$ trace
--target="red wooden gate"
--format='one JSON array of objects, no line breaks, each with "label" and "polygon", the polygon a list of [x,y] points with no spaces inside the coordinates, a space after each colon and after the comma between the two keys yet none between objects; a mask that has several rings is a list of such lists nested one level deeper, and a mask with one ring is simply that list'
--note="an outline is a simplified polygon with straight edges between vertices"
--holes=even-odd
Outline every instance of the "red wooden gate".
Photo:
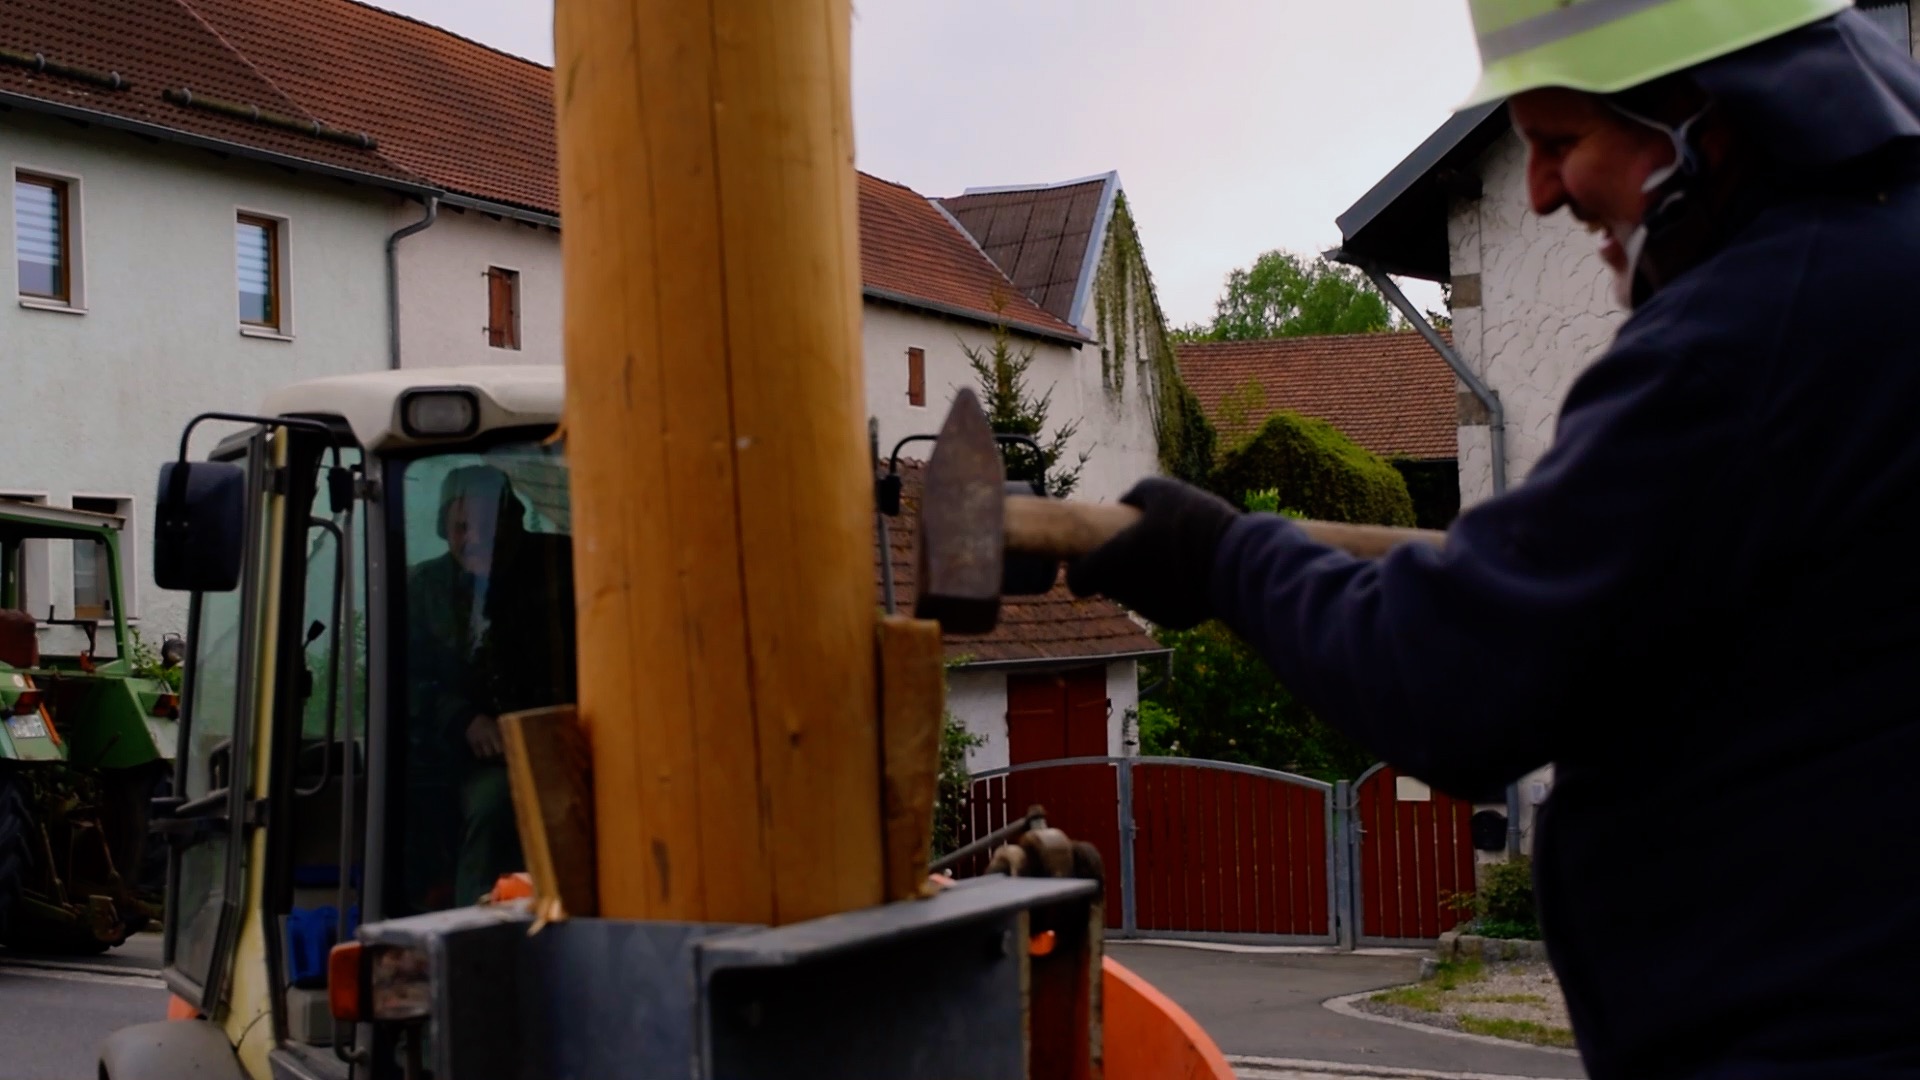
[{"label": "red wooden gate", "polygon": [[1329,785],[1288,774],[1226,763],[1175,759],[1139,759],[1131,768],[1132,821],[1134,828],[1133,930],[1156,934],[1251,935],[1332,941],[1334,934],[1330,848],[1331,816]]},{"label": "red wooden gate", "polygon": [[[987,834],[1026,813],[1034,804],[1045,807],[1048,825],[1064,830],[1071,839],[1091,842],[1101,854],[1108,892],[1105,902],[1105,921],[1109,929],[1122,929],[1124,915],[1118,883],[1123,879],[1120,816],[1120,764],[1105,757],[1069,759],[1018,765],[976,777],[970,789],[967,827],[960,838],[962,843]],[[984,869],[985,857],[974,859],[972,865],[956,868],[956,874],[975,874]]]},{"label": "red wooden gate", "polygon": [[1352,795],[1358,835],[1352,843],[1358,867],[1355,902],[1361,943],[1373,944],[1433,938],[1472,917],[1470,912],[1457,911],[1447,900],[1451,895],[1475,890],[1474,854],[1471,837],[1472,804],[1427,787],[1416,779],[1400,774],[1383,763],[1372,768],[1353,784]]},{"label": "red wooden gate", "polygon": [[[965,840],[988,833],[1037,805],[1045,807],[1049,823],[1101,851],[1108,888],[1106,918],[1109,929],[1163,936],[1243,936],[1330,943],[1334,940],[1330,787],[1318,781],[1240,765],[1186,759],[1089,757],[1017,765],[977,776],[971,788]],[[983,856],[956,871],[969,875],[985,868]]]}]

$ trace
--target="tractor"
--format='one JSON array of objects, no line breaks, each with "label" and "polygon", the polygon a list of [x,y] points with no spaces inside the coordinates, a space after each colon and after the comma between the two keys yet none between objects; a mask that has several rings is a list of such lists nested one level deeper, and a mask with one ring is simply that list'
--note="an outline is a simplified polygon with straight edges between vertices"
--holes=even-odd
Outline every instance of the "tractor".
[{"label": "tractor", "polygon": [[[163,642],[164,659],[141,646],[128,627],[119,541],[123,523],[116,515],[22,503],[0,504],[0,725],[0,944],[24,952],[99,952],[121,944],[160,915],[165,863],[159,846],[148,843],[149,803],[170,785],[179,712],[177,640]],[[37,617],[28,611],[28,554],[36,545],[73,544],[75,563],[103,580],[105,601],[96,618]],[[71,656],[40,652],[42,626],[76,627],[87,639],[85,649]],[[98,639],[103,621],[111,626],[112,652],[101,656]]]}]

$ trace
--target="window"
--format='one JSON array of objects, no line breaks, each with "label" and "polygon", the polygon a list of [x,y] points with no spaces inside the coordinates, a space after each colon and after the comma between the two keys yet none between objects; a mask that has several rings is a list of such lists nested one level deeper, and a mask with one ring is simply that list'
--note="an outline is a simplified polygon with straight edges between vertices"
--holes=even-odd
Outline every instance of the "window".
[{"label": "window", "polygon": [[490,347],[516,350],[520,349],[519,314],[519,275],[517,271],[491,266],[486,272],[489,306],[489,319],[486,331]]},{"label": "window", "polygon": [[[112,584],[109,553],[105,545],[96,541],[73,540],[72,546],[73,580],[73,617],[77,619],[105,619],[111,615]],[[123,523],[131,517],[126,508],[127,499],[76,496],[72,501],[73,509],[95,513],[121,515]]]},{"label": "window", "polygon": [[238,216],[236,226],[236,263],[240,320],[243,325],[278,332],[283,330],[284,280],[281,252],[282,222],[272,219],[243,213]]},{"label": "window", "polygon": [[907,351],[908,365],[908,386],[907,395],[911,406],[924,407],[926,403],[925,396],[925,360],[924,349],[910,347]]},{"label": "window", "polygon": [[411,740],[392,780],[402,795],[389,817],[387,917],[468,904],[502,873],[524,868],[509,789],[499,755],[497,717],[503,713],[576,701],[570,490],[564,447],[535,439],[502,444],[487,450],[433,453],[390,465],[388,491],[397,493],[396,525],[403,538],[394,572],[400,578],[399,603],[389,614],[404,653],[389,681]]},{"label": "window", "polygon": [[14,190],[15,229],[18,288],[20,296],[69,306],[74,302],[73,201],[70,181],[17,172]]},{"label": "window", "polygon": [[[20,541],[6,552],[12,563],[0,570],[4,583],[0,588],[0,604],[31,614],[42,620],[52,614],[49,566],[49,540],[33,538]],[[49,501],[43,493],[0,492],[0,505],[17,504],[44,506]]]}]

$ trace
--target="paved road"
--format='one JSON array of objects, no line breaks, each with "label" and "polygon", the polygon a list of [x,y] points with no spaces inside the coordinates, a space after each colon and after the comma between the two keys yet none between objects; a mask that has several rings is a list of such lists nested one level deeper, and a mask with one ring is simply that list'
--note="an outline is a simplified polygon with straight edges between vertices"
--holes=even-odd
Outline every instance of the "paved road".
[{"label": "paved road", "polygon": [[1554,1080],[1586,1076],[1575,1057],[1520,1047],[1497,1046],[1340,1015],[1322,1006],[1330,998],[1416,981],[1420,953],[1388,956],[1321,953],[1232,953],[1143,944],[1108,943],[1109,953],[1179,1003],[1209,1032],[1246,1080],[1320,1080],[1324,1077],[1377,1076],[1513,1076]]},{"label": "paved road", "polygon": [[142,934],[104,955],[79,959],[19,955],[0,948],[0,1074],[7,1080],[90,1080],[96,1075],[97,1051],[102,1038],[121,1027],[165,1017],[166,994],[158,977],[161,938],[156,934]]}]

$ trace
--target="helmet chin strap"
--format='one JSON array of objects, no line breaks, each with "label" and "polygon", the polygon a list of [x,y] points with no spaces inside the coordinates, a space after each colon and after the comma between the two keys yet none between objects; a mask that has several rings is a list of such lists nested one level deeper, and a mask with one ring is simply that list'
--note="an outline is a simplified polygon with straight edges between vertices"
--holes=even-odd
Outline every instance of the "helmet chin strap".
[{"label": "helmet chin strap", "polygon": [[1666,194],[1644,214],[1641,221],[1623,245],[1627,261],[1626,271],[1615,280],[1615,300],[1629,312],[1635,307],[1635,283],[1639,278],[1642,260],[1653,226],[1676,212],[1684,202],[1691,183],[1699,174],[1699,159],[1692,147],[1690,138],[1693,126],[1708,112],[1705,106],[1675,128],[1629,110],[1609,100],[1609,107],[1627,118],[1659,132],[1668,138],[1674,149],[1674,161],[1648,175],[1641,189],[1642,194],[1649,194],[1670,187]]}]

